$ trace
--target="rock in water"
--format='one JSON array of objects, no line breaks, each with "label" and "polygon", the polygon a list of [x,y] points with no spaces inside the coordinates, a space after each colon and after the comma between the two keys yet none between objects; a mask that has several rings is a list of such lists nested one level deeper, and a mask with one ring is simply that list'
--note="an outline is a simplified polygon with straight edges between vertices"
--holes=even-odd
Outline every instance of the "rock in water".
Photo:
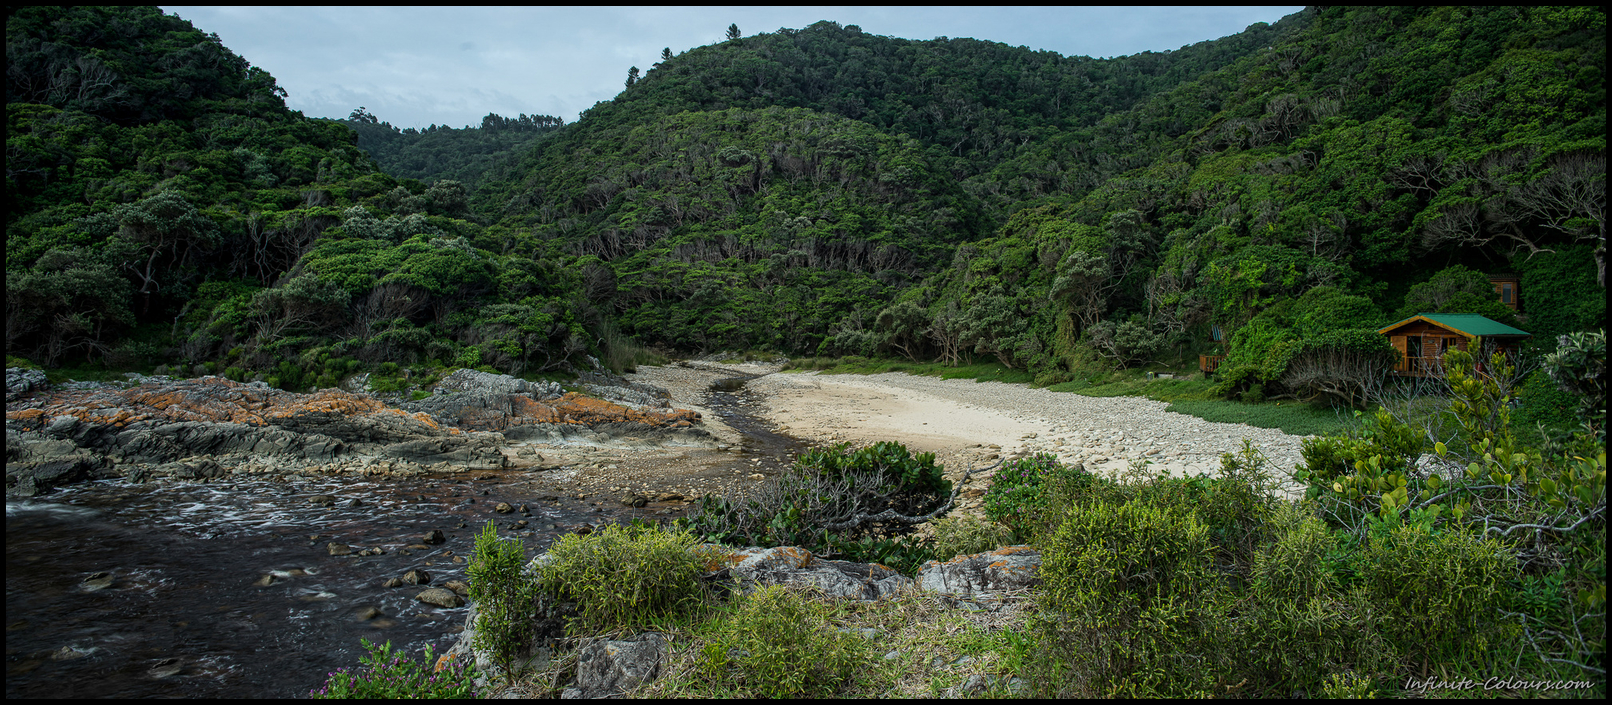
[{"label": "rock in water", "polygon": [[422,537],[421,542],[425,544],[439,544],[444,543],[446,539],[443,531],[439,530],[433,530]]},{"label": "rock in water", "polygon": [[405,573],[402,579],[403,583],[418,585],[425,585],[431,583],[431,577],[426,571],[415,569]]},{"label": "rock in water", "polygon": [[452,591],[442,588],[430,588],[416,595],[417,600],[425,603],[447,608],[455,608],[463,606],[466,601]]},{"label": "rock in water", "polygon": [[332,556],[343,556],[350,555],[352,551],[351,547],[345,544],[331,542],[327,544],[328,554]]}]

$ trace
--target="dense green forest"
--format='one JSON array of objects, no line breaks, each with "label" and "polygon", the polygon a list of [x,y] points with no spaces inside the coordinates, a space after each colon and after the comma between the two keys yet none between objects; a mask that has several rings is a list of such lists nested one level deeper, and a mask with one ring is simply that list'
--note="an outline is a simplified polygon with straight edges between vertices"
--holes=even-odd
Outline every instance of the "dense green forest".
[{"label": "dense green forest", "polygon": [[[360,107],[344,120],[311,119],[288,109],[274,79],[189,23],[151,8],[18,8],[7,18],[7,352],[43,363],[133,368],[180,361],[299,388],[382,363],[473,366],[531,375],[595,355],[619,368],[638,344],[675,352],[759,348],[792,354],[890,356],[950,362],[989,359],[1053,384],[1103,370],[1226,353],[1219,391],[1232,396],[1257,388],[1309,397],[1287,373],[1295,360],[1331,352],[1378,354],[1387,343],[1369,331],[1417,311],[1473,311],[1525,328],[1543,352],[1563,333],[1604,327],[1605,14],[1595,8],[1323,8],[1182,49],[1098,61],[972,39],[904,40],[828,22],[724,41],[671,55],[569,125],[549,116],[487,117],[479,127],[399,130]],[[1495,299],[1485,274],[1519,274],[1523,306],[1516,314]]]},{"label": "dense green forest", "polygon": [[520,151],[534,140],[563,126],[563,121],[551,116],[521,114],[512,119],[491,113],[484,117],[480,126],[455,129],[449,126],[432,124],[426,128],[398,128],[381,120],[361,106],[342,121],[358,134],[357,146],[372,158],[388,174],[398,177],[433,181],[441,179],[455,180],[471,188],[491,167],[493,160]]}]

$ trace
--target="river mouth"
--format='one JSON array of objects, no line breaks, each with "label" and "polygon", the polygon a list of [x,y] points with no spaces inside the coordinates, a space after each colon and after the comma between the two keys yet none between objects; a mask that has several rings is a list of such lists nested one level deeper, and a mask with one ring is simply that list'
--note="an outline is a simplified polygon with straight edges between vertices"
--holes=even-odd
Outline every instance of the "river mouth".
[{"label": "river mouth", "polygon": [[[475,536],[490,519],[502,535],[520,538],[529,557],[545,550],[558,536],[601,524],[635,519],[666,520],[680,508],[659,503],[636,509],[595,493],[586,499],[563,489],[571,467],[380,479],[347,475],[132,483],[116,479],[69,486],[35,499],[7,502],[7,698],[225,698],[304,697],[338,668],[356,668],[365,652],[359,639],[391,644],[417,660],[427,644],[440,655],[459,637],[467,608],[439,608],[415,600],[423,589],[462,579]],[[743,436],[719,474],[742,478],[780,474],[807,445],[760,419],[761,395],[745,387],[745,376],[711,386],[707,408]],[[430,574],[429,584],[386,588],[381,583],[417,568]],[[385,551],[371,556],[331,556],[329,543]],[[446,541],[423,550],[406,548],[434,529],[444,532]],[[495,512],[501,501],[517,511]],[[361,619],[373,607],[381,616]]]}]

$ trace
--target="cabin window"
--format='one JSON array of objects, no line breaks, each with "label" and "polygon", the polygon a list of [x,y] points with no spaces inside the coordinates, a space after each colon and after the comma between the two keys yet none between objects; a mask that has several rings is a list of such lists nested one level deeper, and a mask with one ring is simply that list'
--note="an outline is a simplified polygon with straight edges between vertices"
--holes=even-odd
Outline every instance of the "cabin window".
[{"label": "cabin window", "polygon": [[1504,304],[1513,304],[1513,293],[1512,284],[1508,283],[1504,283],[1502,286],[1502,295],[1501,299]]},{"label": "cabin window", "polygon": [[1222,341],[1223,337],[1221,328],[1217,325],[1211,325],[1211,336],[1213,341],[1218,342]]}]

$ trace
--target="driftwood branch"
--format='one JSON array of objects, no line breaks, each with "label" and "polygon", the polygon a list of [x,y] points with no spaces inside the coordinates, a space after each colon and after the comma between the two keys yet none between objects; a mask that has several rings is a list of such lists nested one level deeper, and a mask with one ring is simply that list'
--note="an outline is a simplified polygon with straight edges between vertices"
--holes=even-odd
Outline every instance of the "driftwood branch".
[{"label": "driftwood branch", "polygon": [[[872,515],[858,514],[843,522],[825,524],[825,528],[832,531],[841,531],[857,527],[865,523],[876,522],[893,522],[907,524],[915,524],[931,520],[949,511],[954,505],[969,478],[977,470],[970,468],[956,484],[951,495],[943,505],[929,513],[915,516],[902,515],[891,509]],[[1001,465],[1000,461],[977,471],[982,472],[992,469]]]}]

